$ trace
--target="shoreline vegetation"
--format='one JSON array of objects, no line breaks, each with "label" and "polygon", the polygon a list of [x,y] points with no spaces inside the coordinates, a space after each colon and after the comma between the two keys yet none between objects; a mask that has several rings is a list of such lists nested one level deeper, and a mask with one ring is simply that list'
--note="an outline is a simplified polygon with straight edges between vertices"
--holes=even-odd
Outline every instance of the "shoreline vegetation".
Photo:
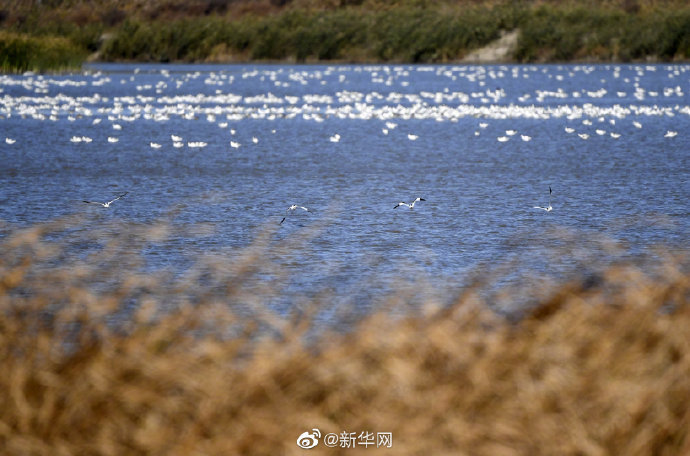
[{"label": "shoreline vegetation", "polygon": [[681,0],[549,0],[447,0],[160,0],[149,2],[102,0],[94,2],[75,0],[20,0],[0,8],[0,69],[5,72],[77,70],[84,61],[175,62],[231,63],[248,62],[324,63],[329,62],[371,63],[457,63],[481,48],[490,46],[507,33],[517,33],[516,44],[493,63],[608,62],[668,62],[690,60],[690,5]]},{"label": "shoreline vegetation", "polygon": [[[419,291],[400,288],[342,332],[323,329],[318,313],[334,306],[331,292],[317,293],[285,315],[272,314],[269,304],[292,278],[275,259],[296,247],[273,242],[269,231],[235,256],[196,257],[199,264],[183,275],[143,270],[142,252],[180,234],[168,223],[135,224],[124,221],[86,231],[79,219],[56,221],[8,232],[0,241],[0,403],[0,445],[4,455],[143,454],[304,454],[296,445],[298,435],[316,428],[325,433],[391,432],[395,455],[454,454],[492,455],[571,454],[679,455],[690,453],[690,279],[687,258],[657,248],[652,264],[630,260],[588,265],[586,276],[553,281],[529,274],[524,264],[503,265],[523,276],[522,293],[501,287],[501,276],[486,266],[445,305],[408,306]],[[517,318],[506,318],[490,309],[500,303],[508,307],[533,303]],[[362,454],[367,447],[325,449],[321,442],[316,454]],[[568,251],[553,252],[554,262]]]}]

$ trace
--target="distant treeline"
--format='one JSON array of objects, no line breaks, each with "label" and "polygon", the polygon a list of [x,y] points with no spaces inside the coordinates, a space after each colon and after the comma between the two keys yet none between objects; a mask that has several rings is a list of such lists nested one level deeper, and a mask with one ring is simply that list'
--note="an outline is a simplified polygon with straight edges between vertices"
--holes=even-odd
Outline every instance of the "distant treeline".
[{"label": "distant treeline", "polygon": [[381,2],[339,1],[332,7],[316,7],[306,1],[281,2],[273,0],[263,9],[250,2],[241,3],[246,9],[239,9],[237,1],[189,2],[184,9],[172,1],[162,2],[160,7],[127,12],[113,7],[106,1],[87,7],[81,2],[45,2],[27,9],[23,15],[0,10],[4,33],[0,34],[0,57],[4,71],[40,70],[78,65],[85,56],[108,61],[178,62],[288,61],[410,62],[415,63],[450,62],[461,60],[466,54],[497,39],[503,31],[519,30],[519,40],[511,60],[518,62],[685,60],[690,57],[690,6],[683,3],[644,4],[642,8],[636,1],[610,2],[466,2],[452,3],[421,1]]}]

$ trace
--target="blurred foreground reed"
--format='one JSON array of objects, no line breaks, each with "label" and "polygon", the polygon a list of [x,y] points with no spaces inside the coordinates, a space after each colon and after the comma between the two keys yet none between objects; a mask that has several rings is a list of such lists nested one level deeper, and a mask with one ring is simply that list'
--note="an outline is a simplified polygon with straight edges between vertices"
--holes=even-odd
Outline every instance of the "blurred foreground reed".
[{"label": "blurred foreground reed", "polygon": [[[613,264],[584,279],[568,279],[547,290],[532,281],[532,304],[520,318],[508,319],[489,309],[525,295],[491,291],[494,277],[479,275],[448,304],[392,315],[389,310],[405,301],[405,295],[384,296],[384,304],[346,332],[325,328],[315,332],[313,315],[334,297],[320,293],[286,318],[263,310],[261,299],[282,274],[266,253],[271,233],[262,234],[254,245],[232,259],[208,258],[185,274],[145,270],[140,253],[162,238],[176,235],[170,226],[115,226],[102,230],[80,229],[80,222],[56,222],[11,232],[0,240],[0,453],[4,455],[141,455],[336,454],[457,454],[488,455],[537,454],[638,455],[690,454],[690,277],[685,259],[665,253],[653,268],[633,263]],[[393,446],[389,449],[370,447],[300,449],[295,442],[300,433],[317,428],[323,433],[392,432]]]}]

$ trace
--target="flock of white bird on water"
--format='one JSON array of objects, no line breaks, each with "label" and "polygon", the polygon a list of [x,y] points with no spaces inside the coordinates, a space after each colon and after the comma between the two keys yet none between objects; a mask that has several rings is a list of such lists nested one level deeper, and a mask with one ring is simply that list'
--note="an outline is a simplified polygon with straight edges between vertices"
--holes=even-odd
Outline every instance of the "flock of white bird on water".
[{"label": "flock of white bird on water", "polygon": [[[210,122],[225,130],[234,122],[249,119],[275,120],[300,118],[307,121],[322,122],[329,118],[382,121],[381,134],[386,135],[406,120],[432,119],[441,122],[455,122],[469,118],[479,119],[475,129],[463,133],[476,137],[488,134],[490,121],[510,119],[566,119],[565,133],[584,140],[594,137],[621,138],[626,123],[642,129],[644,117],[671,118],[677,115],[690,115],[690,106],[672,102],[684,100],[689,65],[607,65],[598,87],[568,91],[556,86],[567,78],[591,74],[598,67],[585,65],[569,66],[385,66],[371,65],[315,68],[286,67],[242,68],[215,71],[175,72],[163,69],[125,73],[94,71],[85,71],[76,75],[53,76],[32,74],[0,76],[0,120],[18,116],[39,121],[74,121],[76,130],[88,123],[102,126],[108,133],[102,138],[94,138],[82,133],[75,133],[65,138],[73,143],[117,143],[129,123],[142,120],[164,123],[172,119]],[[549,89],[543,85],[508,102],[503,83],[511,79],[530,79],[543,72],[556,88]],[[414,92],[409,76],[415,72],[433,72],[446,86],[439,90]],[[269,91],[250,96],[235,93],[232,88],[245,80],[253,80]],[[172,133],[170,146],[200,148],[209,144],[204,138],[183,140],[181,134]],[[98,87],[129,84],[134,93],[108,98],[98,92]],[[533,139],[530,133],[510,129],[499,133],[495,140],[502,143],[516,139],[527,142]],[[642,85],[645,75],[665,71],[666,86],[646,90]],[[348,90],[348,79],[367,77],[373,87],[382,89],[363,92]],[[332,92],[301,94],[305,88],[330,85],[337,86]],[[230,129],[232,138],[226,144],[235,150],[248,143],[235,138],[235,129]],[[334,143],[344,140],[338,132],[324,132],[324,139]],[[185,93],[184,88],[191,83],[205,88],[199,93]],[[419,131],[405,131],[407,139],[414,142],[424,134]],[[679,133],[669,130],[649,133],[673,138]],[[18,85],[26,91],[22,96],[6,94],[8,87],[16,94]],[[156,149],[164,147],[160,140],[148,142],[150,147]],[[76,88],[85,93],[81,96],[63,94]],[[6,145],[14,144],[22,138],[5,137]],[[592,101],[604,98],[609,102],[598,105]],[[250,144],[257,144],[260,138],[253,136]],[[271,91],[296,94],[275,95]],[[612,81],[616,83],[616,90],[610,89]],[[463,88],[480,89],[466,92]]]},{"label": "flock of white bird on water", "polygon": [[[320,123],[330,118],[381,122],[380,133],[385,137],[404,130],[401,137],[414,142],[424,135],[424,131],[411,131],[409,120],[431,120],[454,123],[470,118],[475,128],[464,128],[458,134],[471,138],[497,134],[490,123],[514,119],[564,120],[566,124],[548,135],[562,134],[586,140],[594,137],[619,139],[628,128],[644,129],[645,119],[668,120],[671,125],[675,116],[690,116],[682,86],[687,86],[690,65],[524,66],[416,66],[370,65],[302,68],[297,66],[244,68],[240,67],[216,71],[172,72],[166,69],[113,73],[87,70],[75,75],[0,75],[0,121],[14,117],[36,121],[75,123],[64,140],[79,144],[102,143],[117,144],[131,122],[145,121],[163,125],[171,119],[215,124],[230,135],[219,135],[232,150],[261,141],[256,135],[243,143],[236,134],[242,120],[255,119],[270,121],[296,119]],[[510,99],[502,85],[510,79],[531,79],[541,72],[552,82]],[[182,133],[166,131],[166,141],[149,141],[149,148],[202,148],[208,145],[207,138],[186,139]],[[588,76],[599,69],[599,88],[568,90],[562,88],[548,89],[569,77]],[[409,76],[415,72],[433,72],[437,78],[433,87],[445,85],[442,89],[414,91]],[[513,128],[501,131],[495,138],[501,144],[517,139],[528,143],[536,134]],[[255,95],[241,95],[233,87],[245,80],[253,80],[257,87],[270,89]],[[109,97],[98,93],[98,87],[124,85],[137,93]],[[652,90],[642,86],[646,74],[664,72],[665,86]],[[369,92],[348,90],[348,79],[368,77]],[[296,212],[312,213],[312,209],[294,203],[286,211],[280,223]],[[324,128],[324,141],[337,143],[348,139]],[[303,93],[306,88],[335,84],[335,89],[326,93]],[[671,129],[659,130],[658,126],[648,133],[674,139],[679,133]],[[126,196],[124,192],[105,202],[83,200],[88,204],[107,207]],[[105,131],[95,139],[81,132],[86,125]],[[404,206],[411,209],[425,198],[418,197],[410,203],[400,201],[394,208]],[[549,185],[548,205],[532,207],[551,213],[551,189]],[[4,143],[12,147],[23,139],[6,136]],[[188,83],[197,89],[197,93],[185,93]],[[275,134],[277,129],[268,127],[266,133]],[[200,130],[191,125],[187,132]],[[82,95],[70,95],[63,92],[78,92]],[[606,98],[600,105],[594,101]]]}]

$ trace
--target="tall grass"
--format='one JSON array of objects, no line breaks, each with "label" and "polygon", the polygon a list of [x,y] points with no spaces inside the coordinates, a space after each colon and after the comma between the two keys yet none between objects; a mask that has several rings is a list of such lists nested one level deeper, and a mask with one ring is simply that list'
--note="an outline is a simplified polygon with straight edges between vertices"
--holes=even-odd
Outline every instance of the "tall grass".
[{"label": "tall grass", "polygon": [[526,15],[520,26],[521,34],[515,56],[520,61],[568,61],[572,60],[625,61],[649,59],[666,60],[690,58],[690,8],[662,9],[654,9],[641,14],[628,14],[621,10],[606,8],[590,8],[579,6],[564,8],[544,7],[535,8],[533,14]]},{"label": "tall grass", "polygon": [[[426,307],[417,312],[393,312],[410,298],[404,293],[381,297],[382,305],[344,333],[322,328],[312,316],[337,297],[324,292],[297,306],[290,317],[272,314],[263,298],[279,293],[283,272],[271,255],[289,253],[291,246],[279,247],[266,232],[252,246],[234,256],[204,259],[183,275],[147,270],[140,253],[178,233],[168,225],[139,226],[123,223],[91,231],[80,222],[61,221],[10,232],[0,242],[0,430],[0,447],[6,455],[137,454],[304,454],[296,445],[297,436],[316,427],[322,432],[392,432],[394,454],[572,454],[681,455],[690,452],[690,305],[690,275],[685,258],[664,254],[652,266],[630,263],[611,264],[584,280],[571,279],[546,287],[524,278],[523,294],[495,288],[500,278],[484,270],[447,305]],[[533,303],[519,320],[506,320],[490,309],[525,299]],[[367,454],[386,450],[325,448],[320,444],[314,454]]]},{"label": "tall grass", "polygon": [[[519,30],[518,48],[507,59],[519,62],[682,60],[690,58],[690,9],[685,2],[624,0],[607,2],[581,1],[491,1],[431,2],[424,0],[395,1],[363,0],[334,2],[305,0],[261,2],[210,0],[195,2],[168,1],[144,5],[115,4],[107,1],[92,5],[82,3],[56,2],[23,10],[0,10],[7,32],[43,43],[58,37],[68,40],[60,50],[68,49],[75,60],[96,52],[104,60],[176,62],[285,61],[420,62],[455,62],[476,49],[489,44],[505,31]],[[6,68],[12,68],[14,60],[7,60]],[[17,68],[27,66],[22,61]]]},{"label": "tall grass", "polygon": [[113,40],[105,44],[103,59],[182,60],[202,61],[213,57],[215,51],[222,49],[230,56],[248,57],[254,60],[346,60],[423,62],[456,60],[470,50],[488,43],[499,36],[501,23],[496,21],[496,14],[492,9],[479,8],[448,14],[439,11],[415,8],[398,8],[385,12],[372,12],[349,9],[320,12],[293,10],[274,16],[262,17],[246,17],[240,21],[229,22],[220,18],[206,18],[182,19],[177,21],[146,23],[134,20],[125,22]]},{"label": "tall grass", "polygon": [[68,39],[53,36],[49,37],[33,37],[19,34],[0,32],[0,72],[13,72],[59,70],[75,69],[80,67],[85,55],[84,51],[71,43]]},{"label": "tall grass", "polygon": [[604,5],[597,7],[566,3],[537,5],[511,4],[435,8],[400,6],[379,11],[356,8],[317,11],[293,9],[271,16],[248,16],[234,21],[221,18],[200,18],[153,22],[126,22],[104,50],[104,59],[183,60],[200,61],[221,58],[232,60],[332,60],[414,62],[439,62],[458,61],[471,51],[488,44],[500,36],[501,31],[518,29],[520,33],[518,46],[511,58],[522,62],[587,60],[602,61],[628,61],[649,59],[668,60],[690,58],[690,8],[678,6],[668,9],[655,8],[634,14]]}]

